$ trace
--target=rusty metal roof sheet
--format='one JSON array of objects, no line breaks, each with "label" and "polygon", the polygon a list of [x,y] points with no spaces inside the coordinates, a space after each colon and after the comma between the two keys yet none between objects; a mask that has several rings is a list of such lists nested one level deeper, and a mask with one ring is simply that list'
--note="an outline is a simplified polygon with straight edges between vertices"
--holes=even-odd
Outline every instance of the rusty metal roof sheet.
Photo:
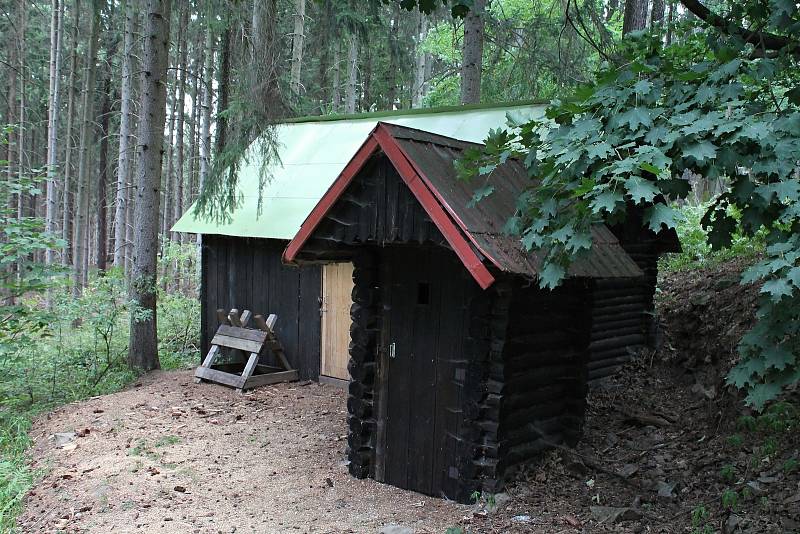
[{"label": "rusty metal roof sheet", "polygon": [[[487,179],[494,188],[492,194],[476,203],[471,203],[477,183],[458,179],[454,163],[462,157],[465,149],[482,145],[457,140],[428,132],[391,124],[382,124],[401,148],[411,164],[435,196],[480,253],[501,270],[535,277],[539,271],[541,252],[528,252],[517,236],[510,235],[503,230],[507,221],[515,213],[517,199],[522,192],[533,185],[522,162],[510,160],[495,169]],[[593,229],[593,245],[589,254],[576,261],[569,270],[569,276],[605,278],[642,276],[642,272],[620,245],[611,231],[602,224]]]}]

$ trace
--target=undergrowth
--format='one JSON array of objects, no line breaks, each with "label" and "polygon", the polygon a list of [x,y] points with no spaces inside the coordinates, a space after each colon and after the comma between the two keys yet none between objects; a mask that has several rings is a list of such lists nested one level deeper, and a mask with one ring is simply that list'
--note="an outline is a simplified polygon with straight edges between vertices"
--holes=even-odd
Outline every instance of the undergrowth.
[{"label": "undergrowth", "polygon": [[[0,347],[0,371],[4,379],[0,382],[0,532],[14,532],[16,517],[21,509],[22,499],[37,477],[30,469],[27,453],[31,443],[28,433],[33,417],[57,406],[94,396],[119,391],[138,377],[126,364],[131,305],[122,273],[112,270],[102,276],[94,276],[80,297],[74,299],[68,286],[51,289],[52,311],[45,311],[45,293],[34,292],[18,300],[16,307],[19,319],[15,327],[19,332]],[[196,282],[188,275],[184,292],[160,290],[158,305],[159,358],[163,370],[187,368],[197,361],[197,341],[199,337],[199,303],[193,292]]]},{"label": "undergrowth", "polygon": [[[680,216],[676,228],[683,252],[663,255],[659,262],[659,272],[676,272],[685,271],[701,268],[711,268],[734,259],[753,264],[759,256],[764,252],[766,244],[764,231],[758,232],[755,237],[749,237],[740,232],[734,233],[730,247],[717,250],[712,250],[707,237],[708,232],[702,225],[701,220],[708,207],[708,204],[686,205],[679,209]],[[738,222],[741,218],[740,214],[731,208],[731,216]]]}]

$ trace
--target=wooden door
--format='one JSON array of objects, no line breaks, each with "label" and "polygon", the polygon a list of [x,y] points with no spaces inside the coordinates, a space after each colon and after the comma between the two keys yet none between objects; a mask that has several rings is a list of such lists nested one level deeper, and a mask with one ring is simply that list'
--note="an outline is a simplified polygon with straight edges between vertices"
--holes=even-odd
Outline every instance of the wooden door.
[{"label": "wooden door", "polygon": [[461,409],[452,364],[462,359],[464,311],[463,279],[459,274],[464,268],[451,260],[452,252],[421,249],[417,251],[405,250],[387,250],[383,257],[381,278],[384,285],[384,318],[380,378],[380,426],[378,447],[382,457],[375,461],[380,470],[375,476],[389,484],[431,495],[450,494],[449,472],[455,458],[454,442],[447,436],[456,434]]},{"label": "wooden door", "polygon": [[322,319],[321,371],[321,375],[344,380],[349,380],[349,373],[347,367],[349,356],[350,328],[351,321],[350,310],[352,299],[353,279],[353,263],[336,263],[323,266],[322,287]]}]

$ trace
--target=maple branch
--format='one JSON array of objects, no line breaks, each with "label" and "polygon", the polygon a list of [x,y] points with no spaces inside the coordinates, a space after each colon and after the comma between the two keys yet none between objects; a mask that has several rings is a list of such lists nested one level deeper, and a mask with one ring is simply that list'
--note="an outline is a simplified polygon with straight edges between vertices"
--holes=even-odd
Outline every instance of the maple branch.
[{"label": "maple branch", "polygon": [[680,0],[681,4],[689,11],[708,24],[725,34],[739,36],[746,42],[758,46],[763,46],[765,50],[782,50],[789,47],[789,51],[796,54],[800,52],[800,44],[795,40],[782,36],[767,32],[755,31],[750,31],[727,20],[710,10],[698,0]]}]

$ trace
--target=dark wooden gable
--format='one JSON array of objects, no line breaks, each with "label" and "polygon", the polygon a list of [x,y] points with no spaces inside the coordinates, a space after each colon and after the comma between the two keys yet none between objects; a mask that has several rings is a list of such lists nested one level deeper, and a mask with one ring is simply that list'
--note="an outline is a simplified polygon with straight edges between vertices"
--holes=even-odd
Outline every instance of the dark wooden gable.
[{"label": "dark wooden gable", "polygon": [[421,244],[448,245],[444,237],[411,191],[401,178],[388,158],[382,153],[377,153],[355,177],[316,228],[304,248],[305,260],[331,260],[347,258],[351,252],[351,247],[360,245]]}]

